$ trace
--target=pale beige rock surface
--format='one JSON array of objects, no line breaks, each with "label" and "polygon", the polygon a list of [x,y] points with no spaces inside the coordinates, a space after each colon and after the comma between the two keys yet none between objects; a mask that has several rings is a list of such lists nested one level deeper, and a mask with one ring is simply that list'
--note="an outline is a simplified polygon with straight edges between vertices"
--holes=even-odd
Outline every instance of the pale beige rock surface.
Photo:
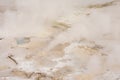
[{"label": "pale beige rock surface", "polygon": [[33,0],[0,0],[0,80],[120,80],[120,0],[63,0]]}]

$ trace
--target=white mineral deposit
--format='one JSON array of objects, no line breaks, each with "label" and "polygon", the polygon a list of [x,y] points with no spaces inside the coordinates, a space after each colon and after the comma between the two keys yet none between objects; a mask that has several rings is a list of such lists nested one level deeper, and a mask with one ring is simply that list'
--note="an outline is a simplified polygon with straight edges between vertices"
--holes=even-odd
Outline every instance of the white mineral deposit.
[{"label": "white mineral deposit", "polygon": [[120,0],[0,0],[0,80],[120,80]]}]

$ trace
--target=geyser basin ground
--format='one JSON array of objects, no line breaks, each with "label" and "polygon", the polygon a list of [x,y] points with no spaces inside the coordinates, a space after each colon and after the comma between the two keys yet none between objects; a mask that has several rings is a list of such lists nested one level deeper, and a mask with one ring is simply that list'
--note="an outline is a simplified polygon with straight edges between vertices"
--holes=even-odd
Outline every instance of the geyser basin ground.
[{"label": "geyser basin ground", "polygon": [[80,0],[63,0],[65,1],[57,0],[4,0],[0,0],[0,80],[119,80],[120,78],[120,32],[120,0]]}]

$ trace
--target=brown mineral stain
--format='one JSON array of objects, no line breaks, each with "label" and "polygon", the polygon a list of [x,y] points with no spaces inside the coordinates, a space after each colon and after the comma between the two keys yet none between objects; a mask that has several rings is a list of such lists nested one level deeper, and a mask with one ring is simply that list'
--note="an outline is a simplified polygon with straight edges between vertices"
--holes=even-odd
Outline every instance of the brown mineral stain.
[{"label": "brown mineral stain", "polygon": [[63,30],[63,31],[71,27],[70,26],[70,25],[63,22],[54,22],[52,27],[54,28]]},{"label": "brown mineral stain", "polygon": [[15,69],[13,70],[12,70],[11,74],[13,74],[15,76],[20,77],[24,77],[25,79],[26,75],[26,72],[16,69]]},{"label": "brown mineral stain", "polygon": [[62,44],[59,44],[52,49],[51,48],[50,52],[51,50],[50,55],[52,55],[56,57],[63,57],[64,56],[64,52],[65,46],[66,48],[69,44],[70,43],[66,43]]},{"label": "brown mineral stain", "polygon": [[89,5],[88,8],[100,8],[107,7],[113,5],[114,1],[110,1],[112,2],[102,3],[104,4],[99,4]]},{"label": "brown mineral stain", "polygon": [[84,74],[76,75],[74,78],[74,80],[93,80],[94,76],[93,74],[92,76],[92,72],[91,74]]},{"label": "brown mineral stain", "polygon": [[4,70],[9,69],[9,67],[4,65],[5,66],[0,66],[0,71]]}]

